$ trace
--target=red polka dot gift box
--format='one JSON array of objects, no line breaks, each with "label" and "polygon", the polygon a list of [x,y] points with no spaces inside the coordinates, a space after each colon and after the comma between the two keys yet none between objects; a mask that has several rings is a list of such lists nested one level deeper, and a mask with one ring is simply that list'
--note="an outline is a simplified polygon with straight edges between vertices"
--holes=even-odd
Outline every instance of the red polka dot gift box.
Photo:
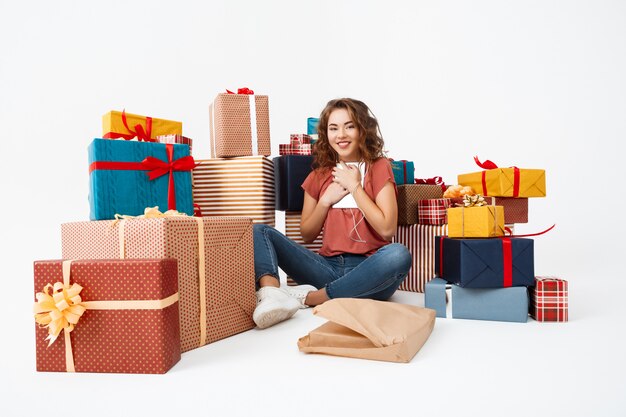
[{"label": "red polka dot gift box", "polygon": [[165,373],[180,360],[179,302],[177,264],[176,259],[142,259],[124,260],[112,260],[37,261],[34,265],[35,299],[34,309],[36,324],[36,365],[38,371],[59,372],[131,373],[160,374]]},{"label": "red polka dot gift box", "polygon": [[252,219],[244,217],[194,217],[177,215],[172,217],[146,218],[127,218],[120,221],[92,221],[62,224],[62,256],[67,259],[154,258],[172,258],[178,260],[178,266],[181,352],[184,352],[253,328],[252,314],[256,305],[252,231]]}]

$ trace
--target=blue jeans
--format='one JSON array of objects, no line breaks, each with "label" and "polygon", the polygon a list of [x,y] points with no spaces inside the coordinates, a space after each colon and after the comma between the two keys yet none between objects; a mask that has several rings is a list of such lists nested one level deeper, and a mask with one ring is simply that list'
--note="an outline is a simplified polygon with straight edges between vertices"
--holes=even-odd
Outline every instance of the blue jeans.
[{"label": "blue jeans", "polygon": [[328,298],[367,298],[386,301],[396,290],[407,275],[412,263],[412,256],[406,247],[398,243],[387,244],[370,256],[347,254],[328,257],[322,256],[291,240],[273,227],[262,224],[254,224],[254,249],[255,275],[257,283],[262,276],[269,275],[279,279],[278,267],[299,284],[309,284],[319,289],[325,288]]}]

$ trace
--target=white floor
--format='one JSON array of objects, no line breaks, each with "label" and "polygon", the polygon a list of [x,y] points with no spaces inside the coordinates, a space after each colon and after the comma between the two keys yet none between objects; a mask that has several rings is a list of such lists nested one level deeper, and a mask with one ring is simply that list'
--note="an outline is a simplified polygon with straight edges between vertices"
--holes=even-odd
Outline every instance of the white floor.
[{"label": "white floor", "polygon": [[[34,332],[28,314],[21,314],[13,324],[18,331],[3,333],[0,416],[32,416],[43,413],[101,416],[245,415],[274,416],[369,415],[523,416],[626,416],[626,368],[624,330],[625,307],[621,300],[626,288],[625,282],[616,278],[596,277],[592,280],[568,276],[570,283],[570,323],[539,323],[529,319],[527,324],[445,319],[438,319],[430,339],[409,364],[398,364],[300,353],[296,345],[297,339],[325,321],[311,314],[311,309],[300,311],[290,320],[267,330],[253,330],[184,354],[181,360],[166,376],[38,373],[34,369]],[[393,301],[423,306],[423,295],[398,291]]]}]

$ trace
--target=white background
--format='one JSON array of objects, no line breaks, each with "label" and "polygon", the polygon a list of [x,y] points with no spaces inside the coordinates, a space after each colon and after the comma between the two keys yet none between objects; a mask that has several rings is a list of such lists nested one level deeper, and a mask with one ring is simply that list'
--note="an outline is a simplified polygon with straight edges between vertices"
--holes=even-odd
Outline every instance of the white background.
[{"label": "white background", "polygon": [[[0,171],[2,238],[3,325],[0,361],[0,415],[25,416],[55,407],[93,415],[169,415],[182,412],[216,415],[336,415],[349,413],[399,415],[622,415],[626,414],[623,306],[624,201],[623,142],[626,131],[626,1],[232,1],[16,1],[0,0],[0,132],[2,152]],[[456,183],[456,174],[478,170],[472,159],[474,154],[502,165],[546,169],[548,196],[530,201],[530,224],[517,226],[516,232],[534,232],[556,223],[555,230],[535,240],[536,274],[554,274],[570,280],[570,322],[566,324],[513,324],[439,319],[429,341],[410,364],[393,364],[300,354],[295,341],[324,321],[305,310],[293,319],[266,331],[251,331],[185,354],[180,364],[164,376],[36,374],[32,315],[32,261],[60,258],[60,223],[88,219],[87,144],[101,133],[101,115],[113,109],[183,121],[184,134],[194,139],[194,156],[209,157],[208,105],[217,93],[245,86],[270,97],[270,118],[273,154],[291,133],[305,133],[307,117],[317,116],[327,101],[344,95],[364,100],[378,117],[390,158],[414,160],[417,177],[443,176],[448,184]],[[423,305],[422,295],[399,293],[394,300]]]}]

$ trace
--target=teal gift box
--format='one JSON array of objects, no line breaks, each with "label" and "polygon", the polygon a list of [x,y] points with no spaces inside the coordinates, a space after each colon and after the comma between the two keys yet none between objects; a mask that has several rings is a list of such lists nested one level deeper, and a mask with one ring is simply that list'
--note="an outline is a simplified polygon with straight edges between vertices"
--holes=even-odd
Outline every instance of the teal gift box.
[{"label": "teal gift box", "polygon": [[[425,307],[435,310],[437,317],[512,322],[526,322],[528,317],[528,308],[529,302],[527,287],[489,288],[463,288],[453,284],[449,284],[441,278],[434,278],[425,285]],[[447,303],[446,289],[447,285],[451,287],[450,296]],[[447,305],[451,306],[451,311],[447,312]]]},{"label": "teal gift box", "polygon": [[391,163],[395,181],[396,185],[411,184],[415,183],[414,174],[414,164],[412,161],[400,160],[392,160]]},{"label": "teal gift box", "polygon": [[192,196],[191,171],[196,164],[189,154],[189,146],[184,144],[168,144],[122,140],[94,139],[88,148],[90,180],[89,187],[90,220],[107,220],[114,219],[116,214],[137,216],[144,214],[145,208],[158,206],[161,211],[172,209],[190,215],[194,213]]}]

